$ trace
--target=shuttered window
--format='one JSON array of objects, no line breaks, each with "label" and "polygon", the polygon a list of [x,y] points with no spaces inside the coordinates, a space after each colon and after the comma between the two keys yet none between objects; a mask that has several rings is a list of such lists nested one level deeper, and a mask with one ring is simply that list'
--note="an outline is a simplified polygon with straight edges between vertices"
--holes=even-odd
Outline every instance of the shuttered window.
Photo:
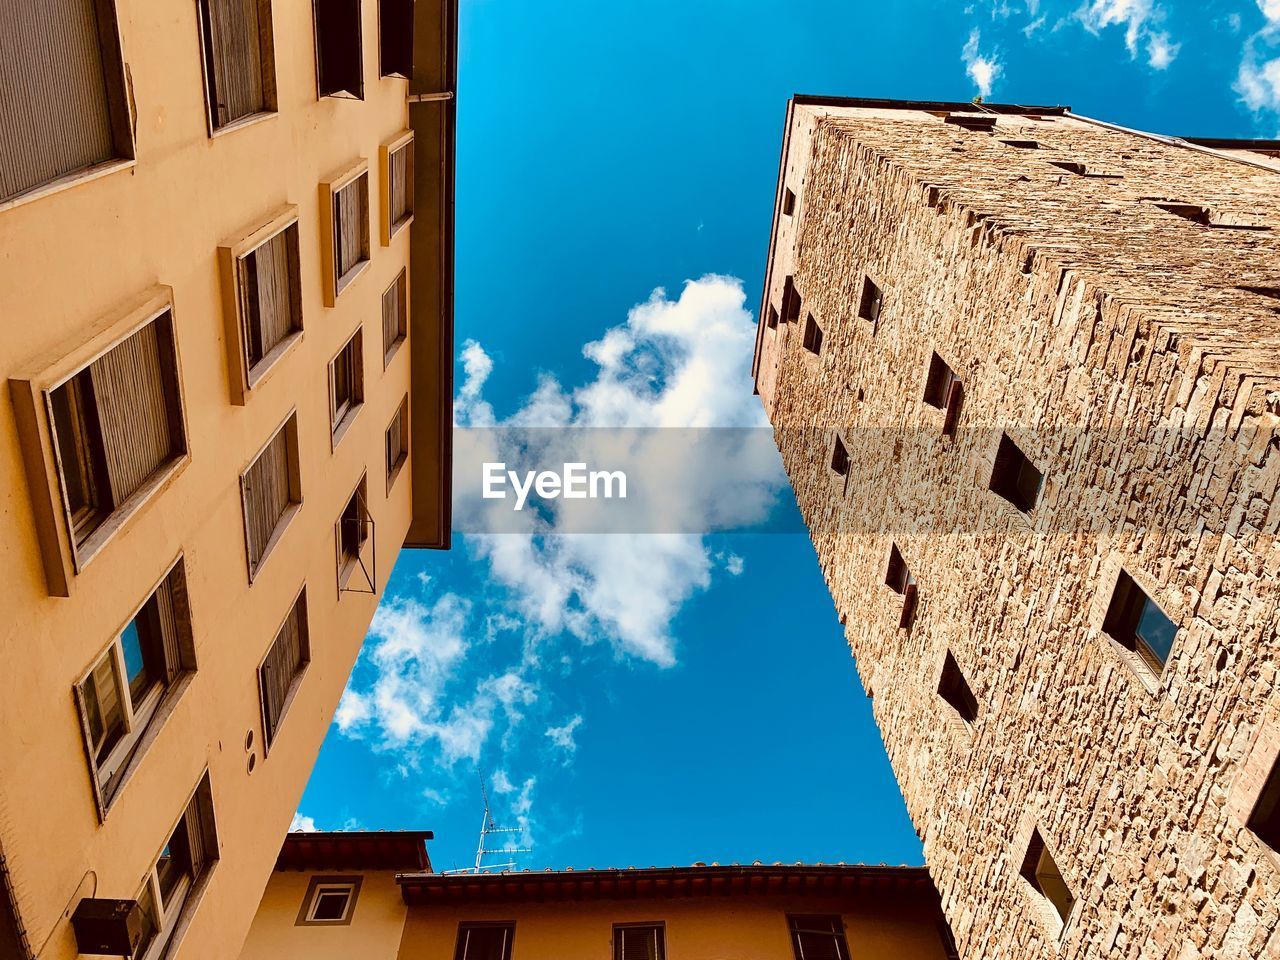
[{"label": "shuttered window", "polygon": [[383,200],[383,229],[382,238],[384,245],[389,244],[391,239],[412,220],[414,209],[414,163],[413,159],[414,141],[411,135],[407,135],[388,145],[384,145],[383,156],[384,195]]},{"label": "shuttered window", "polygon": [[386,431],[385,438],[385,448],[387,479],[387,487],[388,493],[394,481],[408,457],[408,397],[406,396],[396,411]]},{"label": "shuttered window", "polygon": [[95,532],[121,507],[187,450],[179,397],[171,311],[165,311],[48,393],[49,416],[53,429],[66,512],[77,548],[84,548]]},{"label": "shuttered window", "polygon": [[193,891],[206,872],[219,857],[209,777],[206,773],[176,826],[160,852],[154,865],[148,872],[136,897],[141,909],[143,936],[134,956],[147,959],[161,956]]},{"label": "shuttered window", "polygon": [[344,288],[361,265],[369,260],[369,230],[368,177],[366,171],[333,195],[333,244],[335,264],[335,285],[338,293]]},{"label": "shuttered window", "polygon": [[199,0],[199,10],[207,108],[211,130],[219,129],[256,114],[275,110],[274,71],[270,0]]},{"label": "shuttered window", "polygon": [[382,299],[382,321],[384,356],[384,369],[407,334],[407,310],[408,304],[407,267],[384,292]]},{"label": "shuttered window", "polygon": [[99,164],[133,156],[129,114],[125,96],[114,1],[110,0],[42,0],[38,3],[6,0],[0,4],[0,202]]},{"label": "shuttered window", "polygon": [[796,960],[849,960],[849,951],[845,936],[842,918],[838,916],[798,916],[789,918],[793,948]]},{"label": "shuttered window", "polygon": [[183,562],[179,560],[103,653],[77,687],[76,695],[97,792],[104,813],[115,797],[142,738],[157,715],[164,700],[181,676],[196,669]]},{"label": "shuttered window", "polygon": [[665,960],[665,928],[660,924],[614,926],[613,932],[614,960]]},{"label": "shuttered window", "polygon": [[237,289],[245,364],[250,386],[260,377],[274,351],[302,329],[301,293],[297,221],[244,255],[237,262]]},{"label": "shuttered window", "polygon": [[358,330],[331,362],[329,368],[331,428],[335,445],[363,403],[363,368],[362,331]]},{"label": "shuttered window", "polygon": [[382,77],[396,77],[408,79],[412,76],[414,23],[413,23],[414,0],[379,0],[379,30],[380,72]]},{"label": "shuttered window", "polygon": [[461,923],[459,928],[454,960],[511,960],[515,924],[473,924]]},{"label": "shuttered window", "polygon": [[297,436],[296,415],[292,415],[279,428],[241,477],[242,498],[249,577],[253,580],[301,502],[300,477],[297,460]]},{"label": "shuttered window", "polygon": [[337,558],[339,585],[340,590],[345,589],[357,567],[363,567],[363,575],[357,580],[360,584],[367,585],[370,591],[374,591],[372,571],[362,558],[362,553],[371,533],[372,525],[367,506],[367,477],[362,477],[358,485],[351,495],[340,516],[336,525]]},{"label": "shuttered window", "polygon": [[274,742],[286,709],[310,657],[305,588],[299,595],[280,629],[259,669],[259,684],[263,716],[265,742],[268,749]]},{"label": "shuttered window", "polygon": [[330,96],[363,99],[363,76],[361,18],[361,0],[314,0],[315,34],[318,92],[321,97]]}]

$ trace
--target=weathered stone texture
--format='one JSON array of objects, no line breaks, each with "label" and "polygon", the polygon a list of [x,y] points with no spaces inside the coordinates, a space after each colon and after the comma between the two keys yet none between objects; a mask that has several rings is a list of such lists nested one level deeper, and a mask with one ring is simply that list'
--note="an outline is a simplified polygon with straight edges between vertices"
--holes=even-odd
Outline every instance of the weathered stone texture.
[{"label": "weathered stone texture", "polygon": [[[1001,117],[993,134],[960,129],[922,111],[796,106],[781,181],[797,195],[795,214],[778,218],[765,301],[779,308],[787,274],[804,300],[799,322],[762,328],[757,381],[837,608],[964,958],[1280,958],[1280,860],[1244,824],[1280,744],[1280,545],[1280,301],[1242,287],[1280,288],[1280,172],[1067,117]],[[1179,626],[1164,674],[1152,675],[1100,629],[1121,566]],[[1018,872],[1033,827],[1038,827],[1078,902],[1061,932]],[[1002,430],[1044,471],[1038,506],[1025,516],[987,488]],[[964,401],[955,438],[941,436],[943,412],[921,401],[933,350],[963,379]],[[945,651],[951,650],[980,706],[968,728],[936,694]],[[890,543],[896,544],[918,585],[919,603],[910,628],[898,628],[902,598],[883,583]],[[1144,198],[1190,201],[1275,230],[1223,229],[1183,220]],[[876,325],[856,316],[864,274],[885,290],[883,311]],[[803,349],[801,335],[810,312],[825,334],[819,357]],[[829,468],[837,430],[853,461],[847,481]],[[1072,161],[1119,177],[1078,176],[1050,164]],[[1035,139],[1040,149],[1009,147],[1000,138]]]}]

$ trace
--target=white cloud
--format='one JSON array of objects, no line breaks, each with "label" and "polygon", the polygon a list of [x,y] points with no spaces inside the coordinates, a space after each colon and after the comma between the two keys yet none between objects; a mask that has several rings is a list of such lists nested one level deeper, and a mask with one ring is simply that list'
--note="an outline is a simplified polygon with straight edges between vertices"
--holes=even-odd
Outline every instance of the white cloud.
[{"label": "white cloud", "polygon": [[1240,65],[1235,86],[1236,90],[1245,104],[1255,111],[1280,111],[1280,57],[1273,59],[1260,61],[1250,48],[1248,49]]},{"label": "white cloud", "polygon": [[1153,69],[1161,70],[1165,69],[1170,65],[1181,49],[1181,44],[1172,42],[1168,33],[1164,31],[1159,31],[1151,34],[1148,38],[1147,44],[1148,62]]},{"label": "white cloud", "polygon": [[976,86],[979,95],[985,98],[990,95],[995,81],[1003,72],[1003,67],[994,55],[986,56],[979,52],[980,30],[974,27],[962,51],[962,60],[965,66],[966,73]]},{"label": "white cloud", "polygon": [[740,576],[744,571],[745,566],[744,559],[738,555],[731,553],[725,559],[725,568],[728,573],[733,576]]},{"label": "white cloud", "polygon": [[1181,44],[1173,41],[1168,32],[1156,28],[1165,18],[1165,10],[1152,0],[1089,0],[1076,14],[1085,28],[1096,35],[1108,27],[1119,26],[1124,28],[1124,41],[1131,58],[1136,58],[1145,39],[1148,65],[1157,70],[1166,69],[1180,51]]},{"label": "white cloud", "polygon": [[295,813],[289,827],[289,832],[317,832],[318,829],[315,820],[311,817],[302,815],[301,813]]},{"label": "white cloud", "polygon": [[550,727],[546,730],[546,735],[554,745],[570,754],[576,752],[577,746],[575,738],[575,732],[583,724],[583,716],[575,715],[562,726]]},{"label": "white cloud", "polygon": [[1257,0],[1258,6],[1264,17],[1271,26],[1280,26],[1280,0]]},{"label": "white cloud", "polygon": [[492,789],[499,794],[507,794],[512,792],[516,789],[505,769],[498,769],[493,775],[491,779]]}]

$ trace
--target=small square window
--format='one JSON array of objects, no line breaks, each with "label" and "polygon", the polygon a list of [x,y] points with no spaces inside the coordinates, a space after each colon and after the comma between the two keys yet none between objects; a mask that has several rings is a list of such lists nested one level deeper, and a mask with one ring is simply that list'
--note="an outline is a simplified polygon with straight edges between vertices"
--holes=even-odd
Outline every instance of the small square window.
[{"label": "small square window", "polygon": [[363,368],[362,331],[358,329],[329,364],[330,405],[332,442],[335,448],[351,422],[363,405]]},{"label": "small square window", "polygon": [[405,396],[393,417],[385,432],[386,487],[388,494],[408,458],[409,422],[408,397]]},{"label": "small square window", "polygon": [[373,531],[373,522],[368,511],[366,495],[367,478],[362,476],[358,485],[351,495],[336,524],[335,538],[337,549],[338,582],[340,591],[376,593],[372,554],[367,559],[365,546]]},{"label": "small square window", "polygon": [[1114,172],[1097,169],[1077,161],[1048,161],[1051,165],[1077,176],[1099,179],[1121,179],[1121,175]]},{"label": "small square window", "polygon": [[840,437],[838,435],[834,441],[833,450],[830,465],[831,470],[836,474],[840,476],[847,476],[849,472],[850,461],[847,451]]},{"label": "small square window", "polygon": [[1157,676],[1161,674],[1171,652],[1177,628],[1170,618],[1156,605],[1125,571],[1120,570],[1103,625],[1104,631],[1122,646],[1138,654],[1142,660]]},{"label": "small square window", "polygon": [[773,329],[777,328],[779,321],[779,314],[776,308],[771,305],[768,305],[766,313],[766,323],[768,328]]},{"label": "small square window", "polygon": [[214,0],[200,0],[198,7],[208,119],[211,131],[221,129],[242,119],[276,109],[275,73],[272,33],[272,12],[269,0],[236,0],[229,2]]},{"label": "small square window", "polygon": [[959,114],[949,113],[943,118],[945,123],[959,126],[968,131],[989,133],[995,129],[996,117],[989,115]]},{"label": "small square window", "polygon": [[953,383],[957,383],[958,379],[950,367],[935,351],[931,357],[923,397],[925,403],[940,409],[946,408]]},{"label": "small square window", "polygon": [[972,724],[977,719],[978,703],[951,652],[947,651],[945,658],[937,693],[956,713],[965,724]]},{"label": "small square window", "polygon": [[990,482],[990,489],[1024,513],[1030,512],[1036,504],[1042,484],[1042,474],[1006,434],[1001,437]]},{"label": "small square window", "polygon": [[1031,150],[1039,148],[1039,144],[1036,140],[1020,139],[1004,139],[999,142],[1014,148]]},{"label": "small square window", "polygon": [[883,299],[883,293],[874,281],[869,277],[864,277],[863,285],[859,301],[858,317],[873,323],[878,322],[882,311]]},{"label": "small square window", "polygon": [[905,593],[907,587],[915,582],[896,544],[891,546],[888,564],[884,583],[899,594]]},{"label": "small square window", "polygon": [[381,76],[408,79],[412,76],[414,23],[414,0],[379,0],[379,44]]},{"label": "small square window", "polygon": [[795,193],[789,189],[784,188],[784,192],[782,212],[784,216],[792,216],[794,212],[795,202]]},{"label": "small square window", "polygon": [[364,100],[361,22],[361,0],[314,0],[315,50],[318,95]]},{"label": "small square window", "polygon": [[1033,834],[1020,871],[1021,875],[1052,910],[1061,924],[1065,925],[1075,904],[1075,899],[1062,874],[1045,845],[1038,828]]},{"label": "small square window", "polygon": [[511,960],[515,923],[460,923],[458,930],[458,936],[455,951],[455,960]]},{"label": "small square window", "polygon": [[384,247],[407,226],[411,223],[414,215],[414,140],[412,131],[407,131],[391,142],[380,147],[380,169],[381,242]]},{"label": "small square window", "polygon": [[665,929],[662,923],[615,925],[613,929],[614,960],[665,960]]},{"label": "small square window", "polygon": [[357,876],[313,876],[310,881],[299,913],[294,925],[339,926],[349,925],[352,921],[363,878]]},{"label": "small square window", "polygon": [[821,353],[823,338],[823,331],[810,313],[806,319],[803,338],[803,345],[804,349],[816,355]]},{"label": "small square window", "polygon": [[1248,822],[1248,827],[1257,835],[1260,840],[1275,851],[1280,852],[1280,757],[1274,765],[1254,807]]},{"label": "small square window", "polygon": [[795,960],[849,960],[850,956],[842,918],[838,916],[792,916],[788,918]]},{"label": "small square window", "polygon": [[798,322],[802,307],[802,299],[797,290],[792,276],[785,277],[782,300],[781,321],[785,323]]},{"label": "small square window", "polygon": [[408,292],[407,285],[407,267],[384,292],[382,298],[383,341],[384,353],[384,369],[388,366],[396,352],[407,337]]}]

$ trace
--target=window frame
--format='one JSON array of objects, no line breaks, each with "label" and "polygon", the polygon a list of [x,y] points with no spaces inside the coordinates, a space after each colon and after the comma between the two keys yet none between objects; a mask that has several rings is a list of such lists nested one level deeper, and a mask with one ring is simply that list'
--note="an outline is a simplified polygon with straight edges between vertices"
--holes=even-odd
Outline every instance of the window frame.
[{"label": "window frame", "polygon": [[[334,307],[338,299],[356,279],[368,270],[373,256],[371,237],[371,217],[368,176],[369,164],[367,159],[361,158],[352,164],[322,180],[319,186],[320,202],[320,228],[322,263],[322,286],[323,302],[326,307]],[[364,257],[342,276],[338,276],[337,243],[335,232],[339,226],[336,207],[339,193],[362,177],[364,181],[360,194],[363,199],[362,210],[361,238],[364,244]]]},{"label": "window frame", "polygon": [[[333,927],[348,926],[352,923],[360,895],[364,875],[354,874],[331,875],[317,874],[309,877],[308,886],[295,919],[295,926]],[[314,918],[315,910],[321,896],[332,892],[336,889],[343,889],[349,894],[342,918],[331,920]]]},{"label": "window frame", "polygon": [[508,933],[503,946],[502,960],[511,960],[516,926],[516,920],[508,921],[460,921],[458,925],[455,943],[454,960],[472,960],[467,953],[463,937],[463,933],[481,929],[503,929]]},{"label": "window frame", "polygon": [[[849,950],[846,925],[843,916],[839,914],[788,914],[786,916],[792,949],[795,960],[803,960],[802,945],[800,941],[801,934],[806,933],[821,935],[829,935],[835,943],[840,954],[840,960],[850,960],[851,955]],[[839,928],[829,931],[818,929],[801,929],[800,925],[807,922],[814,923],[819,921]]]},{"label": "window frame", "polygon": [[212,38],[207,25],[209,18],[209,0],[196,0],[198,41],[200,50],[202,85],[208,137],[213,138],[278,115],[278,96],[274,41],[274,29],[271,0],[255,0],[258,7],[259,56],[264,108],[223,124],[217,124],[214,115],[214,79],[210,74],[209,56],[212,49]]},{"label": "window frame", "polygon": [[[1065,874],[1060,868],[1039,827],[1031,828],[1026,850],[1021,859],[1018,874],[1048,929],[1058,938],[1064,935],[1080,901],[1069,885]],[[1044,882],[1041,876],[1045,858],[1056,874],[1070,902],[1064,912],[1061,904],[1044,889]]]},{"label": "window frame", "polygon": [[[261,446],[253,453],[241,470],[239,476],[242,527],[244,538],[246,569],[249,585],[253,584],[284,535],[291,522],[301,509],[303,501],[299,455],[300,442],[296,408],[291,408],[283,420],[275,426]],[[252,559],[249,541],[249,508],[247,494],[246,479],[249,473],[282,431],[285,431],[286,455],[288,459],[290,501],[284,512],[277,519],[256,563]]]},{"label": "window frame", "polygon": [[[410,423],[409,396],[405,394],[384,434],[384,453],[386,461],[386,494],[390,494],[396,480],[402,471],[409,458]],[[390,459],[391,449],[391,433],[399,416],[399,426],[401,450],[399,456],[393,464]]]},{"label": "window frame", "polygon": [[[361,324],[355,330],[328,363],[328,386],[331,450],[335,452],[339,444],[364,406],[364,375],[363,328]],[[346,376],[349,381],[346,398],[339,402],[337,378],[340,372],[340,363],[346,370]]]},{"label": "window frame", "polygon": [[[379,147],[379,192],[381,235],[381,246],[389,246],[391,242],[412,224],[415,214],[414,176],[415,138],[413,130],[409,128]],[[393,223],[391,219],[391,160],[394,155],[407,150],[409,155],[406,161],[406,182],[405,186],[408,211],[401,219]]]},{"label": "window frame", "polygon": [[886,290],[868,273],[864,273],[858,296],[857,318],[872,323],[873,333],[877,328],[883,315]]},{"label": "window frame", "polygon": [[[339,594],[345,591],[357,567],[361,565],[361,560],[368,544],[372,542],[372,517],[368,506],[367,485],[367,472],[362,472],[358,481],[344,500],[335,523],[335,537],[337,580]],[[360,536],[354,553],[347,552],[343,537],[343,524],[346,520],[345,515],[352,502],[357,502],[357,514],[363,507],[363,516],[356,516],[355,521],[361,524]],[[371,586],[376,593],[376,569],[370,569]]]},{"label": "window frame", "polygon": [[[1121,565],[1116,569],[1100,626],[1101,631],[1112,643],[1125,661],[1150,690],[1158,687],[1172,658],[1181,628],[1176,618],[1169,615],[1157,601],[1145,575],[1134,576],[1128,567]],[[1140,631],[1142,621],[1149,608],[1154,609],[1159,616],[1173,627],[1168,656],[1163,658]]]},{"label": "window frame", "polygon": [[820,357],[824,338],[824,333],[821,326],[817,321],[812,312],[807,312],[802,337],[802,347],[808,354],[815,358]]},{"label": "window frame", "polygon": [[94,8],[98,46],[102,59],[105,99],[114,156],[82,168],[75,169],[6,197],[0,197],[0,213],[105,176],[135,167],[137,162],[137,145],[134,131],[135,113],[132,103],[116,0],[94,0]]},{"label": "window frame", "polygon": [[[280,730],[310,665],[311,657],[309,630],[309,613],[305,581],[295,594],[284,616],[279,623],[259,662],[255,672],[258,679],[258,687],[264,759],[269,757]],[[270,723],[263,670],[285,626],[295,610],[299,609],[299,639],[301,664],[291,678],[274,725]]]},{"label": "window frame", "polygon": [[623,947],[621,933],[630,930],[647,930],[654,931],[657,950],[654,960],[666,960],[667,955],[665,939],[665,922],[660,920],[634,922],[614,923],[612,927],[611,942],[613,960],[626,960],[622,951]]},{"label": "window frame", "polygon": [[[239,406],[246,405],[253,393],[302,339],[305,328],[301,279],[301,243],[298,205],[291,204],[278,209],[266,222],[236,238],[225,241],[218,248],[232,403]],[[291,264],[291,298],[297,327],[268,351],[255,364],[249,361],[249,324],[247,292],[241,282],[247,258],[276,237],[289,230],[294,231],[295,242],[290,249],[297,255]]]},{"label": "window frame", "polygon": [[[16,423],[48,592],[52,596],[71,597],[76,578],[121,533],[185,470],[191,458],[178,319],[170,286],[154,286],[121,312],[112,312],[91,325],[82,339],[55,348],[9,379]],[[111,510],[90,536],[80,544],[76,542],[54,422],[51,393],[149,324],[155,322],[168,313],[172,396],[166,396],[174,429],[183,449],[151,474],[134,492]]]},{"label": "window frame", "polygon": [[330,0],[313,0],[312,6],[313,28],[313,50],[315,65],[317,100],[331,98],[364,101],[364,95],[363,20],[363,0],[342,0],[355,5],[354,23],[356,27],[354,40],[355,68],[359,79],[355,90],[335,86],[332,90],[326,90],[324,80],[324,60],[322,54],[320,8]]},{"label": "window frame", "polygon": [[[383,332],[383,370],[388,369],[395,356],[408,339],[409,327],[408,321],[410,288],[410,280],[407,264],[401,270],[391,284],[383,291],[381,302],[384,313]],[[398,286],[403,287],[399,298],[400,308],[397,313],[396,336],[389,344],[386,339],[385,308],[387,295]]]}]

